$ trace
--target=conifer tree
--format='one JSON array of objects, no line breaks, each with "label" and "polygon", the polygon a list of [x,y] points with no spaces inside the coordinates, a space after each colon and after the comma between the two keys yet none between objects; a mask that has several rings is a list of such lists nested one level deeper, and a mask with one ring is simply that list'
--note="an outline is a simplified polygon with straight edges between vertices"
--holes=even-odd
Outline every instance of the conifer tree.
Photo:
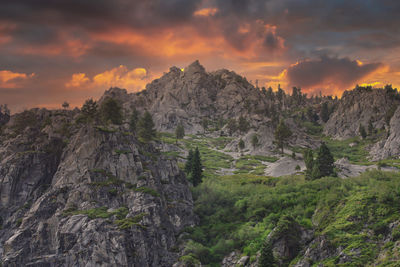
[{"label": "conifer tree", "polygon": [[283,120],[281,120],[278,125],[276,129],[274,134],[275,138],[275,141],[279,149],[280,148],[282,153],[283,155],[283,149],[285,145],[286,145],[288,140],[292,134],[291,130],[287,127]]},{"label": "conifer tree", "polygon": [[176,143],[178,139],[182,139],[185,135],[185,133],[183,125],[181,123],[179,124],[178,125],[175,131],[176,139]]},{"label": "conifer tree", "polygon": [[321,111],[320,115],[323,122],[327,122],[329,118],[329,111],[328,104],[329,103],[325,102],[322,104]]},{"label": "conifer tree", "polygon": [[235,132],[236,132],[237,129],[237,125],[236,120],[232,118],[233,119],[229,119],[227,126],[229,133],[229,135],[231,135]]},{"label": "conifer tree", "polygon": [[313,171],[313,179],[316,179],[327,176],[331,176],[335,174],[334,171],[334,159],[329,149],[326,145],[325,143],[322,143],[319,149],[319,150],[316,161],[314,165],[318,170],[319,173],[314,173],[314,168]]},{"label": "conifer tree", "polygon": [[275,265],[275,260],[273,254],[271,242],[268,241],[268,239],[265,239],[261,249],[261,253],[259,261],[259,267],[274,267]]},{"label": "conifer tree", "polygon": [[191,179],[194,187],[195,186],[196,186],[202,182],[202,168],[200,153],[197,147],[196,148],[193,155],[191,173]]},{"label": "conifer tree", "polygon": [[361,139],[365,139],[367,135],[366,131],[363,125],[361,123],[359,126],[359,130],[360,136],[363,138]]},{"label": "conifer tree", "polygon": [[185,165],[185,173],[189,176],[191,172],[192,168],[193,154],[193,150],[191,150],[193,149],[189,150],[187,159]]},{"label": "conifer tree", "polygon": [[143,139],[146,142],[151,141],[156,135],[156,131],[154,128],[154,122],[153,122],[151,114],[147,111],[146,111],[143,116],[144,117],[141,117],[138,123],[138,133],[139,137]]},{"label": "conifer tree", "polygon": [[251,143],[253,147],[253,149],[255,149],[257,145],[258,147],[259,143],[259,142],[257,134],[253,134],[251,139]]},{"label": "conifer tree", "polygon": [[101,104],[99,109],[101,118],[102,119],[104,123],[110,122],[114,124],[122,124],[123,117],[122,112],[122,108],[120,104],[114,99],[110,97],[107,97]]},{"label": "conifer tree", "polygon": [[238,145],[239,149],[242,150],[245,148],[245,144],[243,140],[241,139],[240,138]]},{"label": "conifer tree", "polygon": [[306,179],[311,180],[312,178],[312,174],[314,162],[313,151],[311,149],[307,149],[304,153],[304,159],[306,167]]},{"label": "conifer tree", "polygon": [[372,117],[369,121],[368,126],[368,135],[372,136],[374,134],[375,130],[372,122]]},{"label": "conifer tree", "polygon": [[249,129],[249,123],[245,118],[241,116],[240,118],[239,116],[238,124],[238,128],[241,133],[246,133]]},{"label": "conifer tree", "polygon": [[89,99],[85,101],[81,109],[82,117],[83,115],[84,120],[88,121],[92,121],[96,116],[98,107],[97,102],[92,99]]},{"label": "conifer tree", "polygon": [[129,123],[130,129],[130,130],[134,132],[136,131],[139,118],[139,112],[135,109],[137,108],[133,108],[132,114],[131,114]]}]

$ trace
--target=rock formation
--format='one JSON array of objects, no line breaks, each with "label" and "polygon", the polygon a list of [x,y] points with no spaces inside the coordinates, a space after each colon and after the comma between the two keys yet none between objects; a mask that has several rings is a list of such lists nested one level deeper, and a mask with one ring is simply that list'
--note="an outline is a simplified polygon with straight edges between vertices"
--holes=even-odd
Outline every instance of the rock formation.
[{"label": "rock formation", "polygon": [[[73,114],[37,111],[38,123],[39,127],[29,127],[16,136],[10,131],[0,147],[0,207],[2,230],[0,230],[0,254],[2,266],[171,266],[177,259],[177,239],[182,229],[195,224],[195,217],[192,210],[193,203],[186,178],[174,161],[168,160],[150,144],[142,144],[122,126],[109,129],[87,125],[73,125],[70,133],[58,136],[50,134],[61,130],[54,128],[59,120],[69,123]],[[48,126],[40,128],[46,120],[52,121]]]}]

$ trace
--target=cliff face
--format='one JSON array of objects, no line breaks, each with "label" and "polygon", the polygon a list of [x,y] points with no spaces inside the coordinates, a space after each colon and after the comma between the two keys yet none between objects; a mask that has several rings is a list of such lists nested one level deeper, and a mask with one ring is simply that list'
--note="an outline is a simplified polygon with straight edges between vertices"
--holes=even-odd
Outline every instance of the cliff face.
[{"label": "cliff face", "polygon": [[365,127],[367,127],[370,120],[371,120],[375,129],[380,129],[385,126],[385,116],[392,107],[400,103],[393,93],[383,89],[370,89],[360,88],[349,91],[345,91],[339,103],[338,107],[331,116],[324,128],[324,134],[339,139],[343,139],[359,135],[359,125],[361,124]]},{"label": "cliff face", "polygon": [[177,240],[182,229],[195,224],[195,217],[192,210],[193,204],[191,194],[185,177],[174,161],[168,160],[150,144],[142,144],[122,126],[108,129],[89,126],[71,126],[71,132],[68,136],[57,134],[58,130],[53,127],[60,118],[68,123],[71,118],[66,115],[47,114],[45,119],[50,118],[53,126],[27,128],[21,133],[15,136],[10,131],[7,138],[3,138],[0,148],[0,210],[2,227],[0,231],[0,255],[3,266],[64,266],[170,266],[176,261],[178,256],[176,252]]},{"label": "cliff face", "polygon": [[389,136],[385,139],[381,141],[374,145],[370,152],[371,159],[377,160],[384,159],[390,157],[399,157],[400,153],[400,107],[396,109],[396,110],[393,116],[390,121]]},{"label": "cliff face", "polygon": [[136,94],[129,94],[124,90],[113,88],[105,93],[105,96],[110,96],[120,100],[123,104],[125,109],[129,111],[134,107],[142,111],[145,109],[151,112],[157,129],[161,131],[170,131],[175,130],[177,124],[181,122],[184,126],[187,133],[195,133],[204,131],[201,125],[202,118],[212,119],[217,120],[221,118],[237,118],[241,116],[247,117],[252,120],[263,120],[263,118],[256,115],[256,111],[264,111],[268,100],[260,90],[256,88],[249,83],[242,77],[228,70],[219,70],[215,72],[207,73],[197,60],[183,70],[173,67],[166,74],[147,85],[146,90]]}]

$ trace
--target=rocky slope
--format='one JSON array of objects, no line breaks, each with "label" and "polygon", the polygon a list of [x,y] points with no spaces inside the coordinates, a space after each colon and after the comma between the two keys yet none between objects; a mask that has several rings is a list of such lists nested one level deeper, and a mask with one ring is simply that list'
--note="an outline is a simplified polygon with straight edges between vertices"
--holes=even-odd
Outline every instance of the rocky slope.
[{"label": "rocky slope", "polygon": [[[142,144],[122,126],[109,129],[87,125],[72,125],[73,112],[60,113],[36,110],[34,114],[39,125],[27,128],[16,135],[10,127],[0,146],[0,211],[1,215],[0,246],[0,254],[2,266],[171,266],[177,259],[177,239],[181,230],[186,227],[194,225],[196,219],[192,211],[193,204],[186,178],[174,161],[168,160],[150,144]],[[68,134],[62,130],[66,122],[69,126]],[[47,120],[49,125],[43,126]]]},{"label": "rocky slope", "polygon": [[390,121],[389,136],[376,144],[370,151],[371,158],[374,160],[379,160],[391,157],[398,158],[400,155],[400,108],[399,106]]},{"label": "rocky slope", "polygon": [[392,107],[399,105],[400,103],[396,93],[391,90],[381,89],[375,89],[359,87],[351,91],[345,91],[339,103],[338,107],[330,117],[330,118],[324,127],[324,134],[339,139],[343,139],[355,136],[359,136],[359,126],[360,124],[367,128],[371,119],[374,129],[381,129],[385,127],[386,116]]}]

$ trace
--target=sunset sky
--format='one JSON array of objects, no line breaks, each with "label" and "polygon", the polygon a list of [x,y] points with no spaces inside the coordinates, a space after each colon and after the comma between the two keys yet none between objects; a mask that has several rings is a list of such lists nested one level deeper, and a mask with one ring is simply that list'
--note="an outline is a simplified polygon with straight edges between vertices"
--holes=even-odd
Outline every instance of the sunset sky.
[{"label": "sunset sky", "polygon": [[342,91],[352,88],[357,84],[372,84],[378,87],[390,82],[395,87],[400,87],[400,1],[395,0],[217,0],[5,0],[0,0],[0,104],[6,103],[15,111],[37,106],[42,107],[59,108],[64,100],[75,106],[80,106],[84,100],[90,97],[98,98],[107,89],[112,86],[124,88],[131,92],[143,89],[148,82],[160,76],[172,66],[184,67],[197,59],[210,71],[222,68],[227,68],[245,76],[254,83],[257,79],[260,86],[272,86],[275,90],[278,83],[290,93],[292,86],[297,86],[310,93],[319,92],[341,95]]}]

